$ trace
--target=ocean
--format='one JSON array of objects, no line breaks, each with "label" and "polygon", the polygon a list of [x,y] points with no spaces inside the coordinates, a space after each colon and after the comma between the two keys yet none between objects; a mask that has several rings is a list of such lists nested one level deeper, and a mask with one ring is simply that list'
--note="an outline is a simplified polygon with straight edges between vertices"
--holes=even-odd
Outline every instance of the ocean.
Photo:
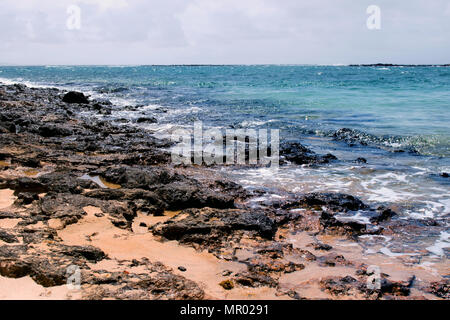
[{"label": "ocean", "polygon": [[[279,129],[281,141],[297,141],[322,154],[330,152],[338,157],[338,161],[316,167],[290,165],[282,166],[276,173],[266,168],[225,168],[226,175],[248,188],[263,187],[268,191],[266,197],[277,197],[281,192],[297,192],[328,191],[348,193],[359,197],[366,202],[394,206],[401,219],[435,219],[448,227],[450,210],[450,180],[444,173],[450,173],[450,67],[372,67],[276,65],[228,66],[78,66],[0,67],[0,82],[9,83],[19,82],[36,86],[47,86],[87,92],[93,97],[109,99],[115,106],[115,111],[108,115],[95,115],[111,121],[119,121],[125,125],[138,125],[131,120],[144,115],[153,115],[159,122],[154,124],[138,124],[162,137],[169,137],[173,129],[182,126],[192,128],[194,121],[201,120],[205,127],[234,128]],[[449,228],[427,247],[430,252],[443,253],[442,249],[449,247]],[[344,139],[335,132],[348,127]],[[359,157],[365,158],[367,163],[354,162]]]}]

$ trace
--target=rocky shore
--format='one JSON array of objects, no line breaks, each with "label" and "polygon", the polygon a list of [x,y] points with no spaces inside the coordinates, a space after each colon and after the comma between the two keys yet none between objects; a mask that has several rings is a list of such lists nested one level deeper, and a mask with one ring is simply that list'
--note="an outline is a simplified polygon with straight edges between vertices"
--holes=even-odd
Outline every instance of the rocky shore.
[{"label": "rocky shore", "polygon": [[[365,254],[369,248],[360,239],[369,238],[375,242],[385,237],[400,238],[407,234],[424,232],[428,228],[439,231],[439,223],[434,221],[408,221],[396,219],[395,208],[369,205],[351,195],[336,193],[285,194],[277,200],[266,201],[254,207],[252,200],[262,194],[263,190],[247,190],[215,173],[216,168],[173,166],[168,152],[171,142],[155,138],[152,133],[135,127],[111,123],[80,114],[106,114],[114,108],[109,101],[89,99],[81,93],[67,93],[57,89],[33,88],[18,85],[0,85],[0,298],[59,299],[449,299],[449,268],[445,258],[430,265],[427,256],[403,255]],[[320,165],[337,160],[332,154],[318,155],[298,143],[282,146],[283,160],[302,165]],[[77,266],[80,271],[81,288],[75,290],[66,286],[69,266]],[[374,288],[369,284],[375,273],[369,266],[380,267],[380,286]],[[155,118],[147,117],[139,122],[156,122]],[[351,219],[356,214],[364,218],[359,220]]]}]

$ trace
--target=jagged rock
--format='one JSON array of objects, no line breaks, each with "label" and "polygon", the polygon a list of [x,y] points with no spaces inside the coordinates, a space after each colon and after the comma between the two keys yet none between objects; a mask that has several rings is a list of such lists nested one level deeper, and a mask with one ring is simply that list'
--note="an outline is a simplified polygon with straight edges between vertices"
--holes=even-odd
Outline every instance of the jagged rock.
[{"label": "jagged rock", "polygon": [[218,209],[204,208],[206,209],[188,209],[183,211],[179,214],[165,222],[157,225],[152,230],[153,233],[171,240],[176,240],[186,243],[206,243],[219,241],[223,241],[226,237],[239,230],[255,231],[262,237],[270,240],[278,229],[272,220],[262,213],[233,209],[226,209],[222,210]]},{"label": "jagged rock", "polygon": [[[230,191],[222,192],[224,187],[218,183],[215,188],[209,188],[196,180],[173,172],[169,170],[161,168],[157,168],[139,169],[122,167],[120,168],[113,168],[106,170],[103,174],[104,178],[107,180],[127,188],[136,188],[153,191],[166,206],[169,210],[177,210],[187,208],[199,208],[203,207],[226,208],[232,208],[234,205],[234,197],[229,195]],[[230,184],[225,186],[229,188]]]}]

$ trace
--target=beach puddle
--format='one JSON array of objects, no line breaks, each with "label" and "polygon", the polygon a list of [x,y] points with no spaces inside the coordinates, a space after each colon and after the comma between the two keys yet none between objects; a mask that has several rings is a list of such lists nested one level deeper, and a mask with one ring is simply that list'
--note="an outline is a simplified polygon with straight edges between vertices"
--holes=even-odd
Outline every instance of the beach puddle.
[{"label": "beach puddle", "polygon": [[18,198],[14,196],[14,190],[8,189],[1,189],[0,192],[0,209],[4,209],[10,207],[14,202],[14,201]]},{"label": "beach puddle", "polygon": [[80,177],[80,179],[89,180],[94,182],[100,186],[101,188],[110,189],[120,189],[121,187],[121,185],[115,184],[107,181],[103,178],[99,176],[95,176],[87,175],[87,174]]},{"label": "beach puddle", "polygon": [[132,227],[133,232],[138,233],[144,233],[148,232],[148,227],[154,226],[155,225],[166,221],[178,214],[181,211],[164,211],[164,214],[160,216],[150,215],[146,215],[138,212],[138,214],[136,218],[135,218],[133,222]]},{"label": "beach puddle", "polygon": [[[354,268],[346,267],[321,267],[314,264],[310,264],[303,270],[284,274],[280,277],[279,282],[280,288],[287,290],[294,290],[299,293],[300,296],[308,297],[310,299],[330,299],[332,297],[321,289],[320,284],[321,280],[327,277],[337,277],[354,276]],[[358,300],[358,297],[354,298]]]}]

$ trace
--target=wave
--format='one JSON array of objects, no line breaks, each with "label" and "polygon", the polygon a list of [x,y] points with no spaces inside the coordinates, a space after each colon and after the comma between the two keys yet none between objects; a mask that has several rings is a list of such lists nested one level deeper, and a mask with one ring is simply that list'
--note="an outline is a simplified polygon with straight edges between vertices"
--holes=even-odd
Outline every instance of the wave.
[{"label": "wave", "polygon": [[379,136],[355,129],[346,128],[342,128],[334,131],[329,131],[324,133],[325,136],[331,137],[335,140],[346,142],[350,146],[359,145],[375,147],[381,148],[388,151],[397,153],[406,152],[414,154],[443,157],[450,157],[450,137],[443,135],[402,136],[389,135]]}]

